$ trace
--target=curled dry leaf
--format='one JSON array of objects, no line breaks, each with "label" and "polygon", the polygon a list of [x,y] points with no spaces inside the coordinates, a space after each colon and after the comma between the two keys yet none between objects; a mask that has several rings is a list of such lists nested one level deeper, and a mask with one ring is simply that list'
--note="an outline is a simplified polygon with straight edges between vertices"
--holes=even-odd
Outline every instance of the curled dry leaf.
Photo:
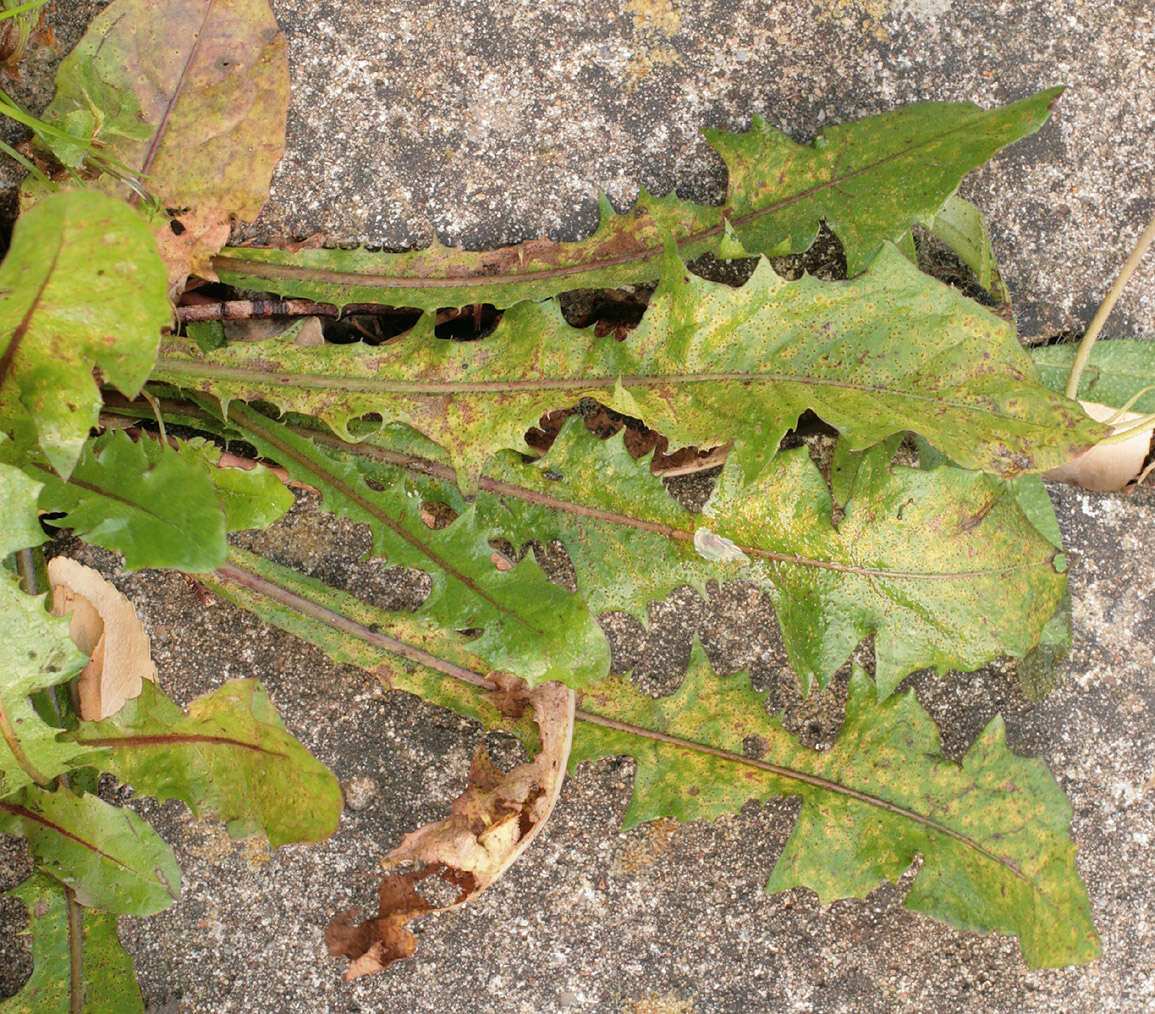
[{"label": "curled dry leaf", "polygon": [[[1098,443],[1076,458],[1045,473],[1044,477],[1054,481],[1061,481],[1094,491],[1111,491],[1120,490],[1145,476],[1144,464],[1151,452],[1154,426],[1148,425],[1138,429],[1129,439],[1116,443]],[[1092,419],[1105,422],[1115,416],[1118,410],[1111,406],[1082,400],[1081,405]],[[1113,432],[1118,433],[1131,427],[1145,416],[1132,412],[1123,412],[1112,424]]]},{"label": "curled dry leaf", "polygon": [[[494,765],[482,747],[475,756],[466,791],[454,802],[449,817],[411,832],[383,863],[387,872],[378,888],[379,910],[377,917],[352,925],[356,910],[337,915],[325,932],[329,954],[350,957],[346,980],[379,970],[414,953],[418,940],[405,926],[412,920],[429,913],[457,908],[478,895],[512,865],[548,819],[559,794],[571,747],[575,707],[573,691],[558,683],[544,683],[531,690],[518,678],[498,673],[495,700],[502,711],[513,716],[528,706],[533,707],[541,738],[541,750],[532,762],[522,764],[503,774]],[[457,893],[446,905],[432,902],[418,890],[418,885],[432,877]],[[416,862],[417,868],[401,872],[398,866]]]},{"label": "curled dry leaf", "polygon": [[80,650],[91,657],[75,685],[80,715],[83,720],[100,720],[115,714],[127,700],[140,696],[143,679],[157,682],[157,672],[151,657],[149,640],[129,600],[95,570],[65,557],[57,557],[50,561],[47,568],[53,596],[52,615],[70,616],[70,636]]}]

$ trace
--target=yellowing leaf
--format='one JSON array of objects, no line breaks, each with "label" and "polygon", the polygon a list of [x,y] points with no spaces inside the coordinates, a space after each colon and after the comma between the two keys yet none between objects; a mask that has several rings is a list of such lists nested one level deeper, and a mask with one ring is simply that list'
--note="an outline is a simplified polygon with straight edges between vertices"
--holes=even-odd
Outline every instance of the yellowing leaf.
[{"label": "yellowing leaf", "polygon": [[[114,915],[81,908],[78,921],[80,932],[79,946],[70,947],[69,903],[63,886],[42,873],[37,873],[7,893],[9,897],[22,901],[30,911],[27,935],[31,937],[34,966],[32,978],[18,995],[0,1003],[0,1014],[69,1014],[74,1011],[134,1014],[143,1010],[141,995],[133,971],[132,959],[123,949],[117,937],[117,921]],[[80,962],[74,976],[73,961]]]},{"label": "yellowing leaf", "polygon": [[353,345],[301,349],[288,339],[233,345],[204,355],[189,342],[167,342],[154,378],[222,400],[269,401],[284,410],[316,415],[349,443],[365,437],[357,425],[367,414],[382,421],[378,441],[389,444],[388,423],[404,423],[446,448],[463,484],[470,485],[495,449],[525,450],[523,435],[545,413],[589,396],[660,431],[676,444],[706,447],[734,440],[731,460],[751,482],[772,458],[782,437],[808,408],[842,432],[857,450],[906,429],[917,432],[964,467],[1011,475],[1048,468],[1084,450],[1103,432],[1069,401],[1043,387],[1008,323],[918,271],[893,246],[885,246],[865,273],[850,282],[783,281],[764,260],[746,284],[736,289],[692,276],[673,254],[665,260],[663,280],[638,328],[622,342],[570,328],[554,303],[522,303],[506,312],[493,335],[476,342],[437,341],[419,328],[380,347]]},{"label": "yellowing leaf", "polygon": [[[214,279],[208,259],[227,242],[231,216],[254,219],[267,197],[272,172],[283,152],[288,93],[286,47],[266,0],[116,0],[94,19],[84,37],[59,68],[55,97],[42,118],[99,142],[103,158],[114,160],[141,176],[144,187],[174,214],[157,227],[157,241],[170,273],[170,291],[176,293],[190,272]],[[113,192],[127,193],[111,176],[104,183]]]},{"label": "yellowing leaf", "polygon": [[[825,904],[837,898],[863,897],[882,883],[899,879],[919,853],[925,861],[905,904],[959,928],[1019,934],[1024,957],[1033,968],[1090,961],[1100,950],[1069,832],[1071,809],[1041,760],[1016,756],[1006,748],[1001,719],[994,719],[960,765],[942,757],[937,730],[912,691],[880,699],[868,676],[857,667],[851,677],[845,727],[833,748],[819,752],[797,743],[742,674],[721,678],[709,672],[700,646],[681,687],[671,696],[652,698],[617,676],[578,693],[570,765],[610,755],[631,754],[637,761],[634,795],[624,821],[628,827],[653,818],[708,819],[739,810],[748,800],[797,795],[803,801],[797,827],[773,872],[771,890],[810,886]],[[404,668],[403,687],[496,727],[494,710],[478,690],[486,678],[468,666],[454,640],[403,615],[396,617],[262,562],[262,578],[227,592],[235,602],[320,647],[335,660],[357,664],[387,681],[389,672]],[[407,880],[395,878],[382,906],[384,923],[371,920],[355,930],[341,923],[341,944],[363,945],[367,971],[407,953],[405,921],[430,910]]]},{"label": "yellowing leaf", "polygon": [[132,785],[140,795],[151,795],[162,801],[178,797],[200,816],[213,815],[228,822],[230,834],[240,836],[264,831],[275,848],[287,842],[318,841],[334,832],[341,812],[341,793],[335,776],[290,735],[261,685],[254,680],[234,680],[190,703],[187,714],[150,684],[108,721],[83,723],[67,737],[102,753],[99,766]]},{"label": "yellowing leaf", "polygon": [[989,112],[969,103],[922,103],[827,130],[810,145],[801,145],[755,116],[748,132],[705,131],[707,139],[723,158],[731,175],[727,197],[721,207],[690,204],[671,194],[659,199],[643,192],[635,206],[619,216],[603,196],[599,229],[588,239],[569,244],[540,239],[487,252],[460,251],[439,245],[396,255],[358,250],[271,250],[232,248],[214,262],[225,280],[236,286],[299,295],[333,303],[370,302],[427,309],[487,302],[503,307],[573,289],[610,287],[657,278],[665,244],[672,241],[686,261],[708,251],[731,256],[801,252],[810,246],[824,220],[844,245],[849,273],[858,274],[886,241],[899,242],[914,223],[931,221],[967,172],[983,163],[1000,148],[1039,129],[1062,89],[1052,89]]}]

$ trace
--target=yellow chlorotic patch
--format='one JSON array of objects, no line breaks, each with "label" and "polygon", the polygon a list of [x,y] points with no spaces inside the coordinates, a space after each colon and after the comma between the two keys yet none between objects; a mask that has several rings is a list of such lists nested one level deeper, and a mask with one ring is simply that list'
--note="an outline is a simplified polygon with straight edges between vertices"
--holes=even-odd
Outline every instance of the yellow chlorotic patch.
[{"label": "yellow chlorotic patch", "polygon": [[669,0],[629,0],[626,7],[634,16],[635,32],[657,32],[667,36],[673,36],[680,28],[680,12],[677,4]]},{"label": "yellow chlorotic patch", "polygon": [[890,35],[881,24],[881,20],[890,10],[893,5],[892,0],[819,0],[816,18],[819,23],[828,23],[853,21],[860,23],[863,30],[868,32],[880,41],[886,41]]},{"label": "yellow chlorotic patch", "polygon": [[637,82],[650,75],[655,67],[662,66],[671,66],[679,62],[680,58],[676,52],[668,47],[652,47],[635,54],[626,65],[627,72],[631,80],[631,87],[635,86]]},{"label": "yellow chlorotic patch", "polygon": [[694,1014],[695,1008],[692,1000],[681,999],[672,993],[662,994],[648,993],[636,1000],[627,1002],[622,1009],[629,1014]]},{"label": "yellow chlorotic patch", "polygon": [[631,90],[642,80],[650,75],[656,67],[674,65],[681,59],[675,50],[663,44],[663,40],[673,37],[680,29],[681,17],[678,5],[671,0],[629,0],[625,8],[634,16],[634,43],[637,50],[626,65]]},{"label": "yellow chlorotic patch", "polygon": [[660,818],[646,824],[631,834],[614,865],[614,873],[637,876],[645,873],[654,862],[671,851],[675,843],[675,837],[679,826],[677,821],[669,818]]}]

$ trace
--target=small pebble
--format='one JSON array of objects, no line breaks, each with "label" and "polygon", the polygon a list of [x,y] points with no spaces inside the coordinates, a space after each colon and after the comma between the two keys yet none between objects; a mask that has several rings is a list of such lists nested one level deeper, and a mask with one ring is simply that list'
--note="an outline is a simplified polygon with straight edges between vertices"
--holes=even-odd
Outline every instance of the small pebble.
[{"label": "small pebble", "polygon": [[355,776],[342,782],[341,787],[344,797],[346,808],[351,811],[359,811],[368,807],[378,794],[379,790],[378,782],[367,776]]}]

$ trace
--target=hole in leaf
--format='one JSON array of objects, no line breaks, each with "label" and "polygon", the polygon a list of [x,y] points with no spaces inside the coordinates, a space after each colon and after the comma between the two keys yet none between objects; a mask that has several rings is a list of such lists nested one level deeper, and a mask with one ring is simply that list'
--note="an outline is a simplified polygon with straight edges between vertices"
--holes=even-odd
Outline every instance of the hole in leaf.
[{"label": "hole in leaf", "polygon": [[640,323],[657,283],[648,283],[616,289],[586,289],[563,293],[559,298],[559,303],[564,319],[572,326],[582,328],[594,325],[597,336],[604,336],[622,329],[623,335]]},{"label": "hole in leaf", "polygon": [[474,341],[486,337],[495,330],[502,317],[501,313],[493,304],[473,304],[458,308],[444,308],[437,311],[434,333],[437,338],[458,341]]},{"label": "hole in leaf", "polygon": [[416,325],[422,314],[421,309],[410,307],[377,306],[370,304],[353,304],[345,307],[340,319],[325,322],[324,329],[326,342],[337,344],[349,344],[360,342],[371,345],[379,345],[408,332]]},{"label": "hole in leaf", "polygon": [[346,424],[347,431],[356,438],[375,434],[381,427],[384,420],[380,413],[374,412],[369,412],[357,417],[349,419]]},{"label": "hole in leaf", "polygon": [[435,531],[449,526],[458,516],[457,512],[446,503],[427,501],[422,504],[420,515],[422,522]]}]

